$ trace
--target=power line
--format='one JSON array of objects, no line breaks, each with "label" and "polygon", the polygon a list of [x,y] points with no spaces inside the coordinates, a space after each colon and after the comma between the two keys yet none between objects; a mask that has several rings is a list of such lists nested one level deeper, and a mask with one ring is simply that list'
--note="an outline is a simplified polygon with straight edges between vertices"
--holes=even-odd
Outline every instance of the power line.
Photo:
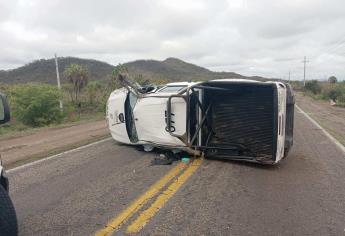
[{"label": "power line", "polygon": [[309,56],[311,58],[315,57],[318,53],[319,55],[317,56],[319,56],[326,53],[328,54],[332,54],[336,52],[337,49],[341,49],[344,45],[345,47],[345,34],[344,36],[339,39],[341,40],[335,41],[337,42],[332,45],[328,47],[327,47],[324,49],[319,50],[319,52],[316,52]]},{"label": "power line", "polygon": [[335,44],[332,44],[334,45],[330,47],[326,52],[331,53],[336,52],[334,51],[340,48],[345,45],[345,36]]}]

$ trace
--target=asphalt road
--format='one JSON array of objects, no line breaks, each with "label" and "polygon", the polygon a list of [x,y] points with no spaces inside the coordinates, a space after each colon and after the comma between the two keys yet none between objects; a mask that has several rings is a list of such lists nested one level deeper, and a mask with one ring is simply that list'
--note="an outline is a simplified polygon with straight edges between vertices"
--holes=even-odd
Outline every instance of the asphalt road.
[{"label": "asphalt road", "polygon": [[[345,155],[326,136],[300,113],[296,111],[295,120],[295,143],[289,157],[276,166],[264,166],[238,162],[205,160],[196,171],[145,226],[137,235],[314,235],[345,235]],[[153,154],[139,151],[132,147],[119,145],[110,140],[89,147],[10,172],[11,194],[18,216],[20,235],[92,235],[104,227],[107,222],[129,206],[132,201],[142,194],[154,183],[165,175],[174,166],[150,166]],[[113,235],[124,235],[129,221]]]}]

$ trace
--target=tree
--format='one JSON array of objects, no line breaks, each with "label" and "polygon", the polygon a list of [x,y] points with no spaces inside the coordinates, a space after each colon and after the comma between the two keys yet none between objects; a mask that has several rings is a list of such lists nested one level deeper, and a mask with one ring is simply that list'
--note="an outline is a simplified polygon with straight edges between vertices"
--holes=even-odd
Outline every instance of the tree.
[{"label": "tree", "polygon": [[337,83],[337,78],[334,76],[332,76],[328,78],[328,82],[331,84],[333,84]]},{"label": "tree", "polygon": [[111,75],[110,78],[109,89],[112,91],[120,87],[120,85],[117,79],[120,73],[121,74],[128,74],[128,70],[127,67],[122,64],[118,64],[113,70]]},{"label": "tree", "polygon": [[76,64],[71,64],[65,69],[64,73],[64,77],[68,80],[69,84],[70,82],[73,86],[74,100],[76,104],[80,105],[80,100],[79,102],[81,90],[86,86],[88,82],[89,72],[87,67],[82,65]]},{"label": "tree", "polygon": [[307,81],[305,85],[305,89],[308,91],[312,92],[314,94],[318,94],[320,93],[322,89],[320,85],[317,80],[310,80],[312,81]]}]

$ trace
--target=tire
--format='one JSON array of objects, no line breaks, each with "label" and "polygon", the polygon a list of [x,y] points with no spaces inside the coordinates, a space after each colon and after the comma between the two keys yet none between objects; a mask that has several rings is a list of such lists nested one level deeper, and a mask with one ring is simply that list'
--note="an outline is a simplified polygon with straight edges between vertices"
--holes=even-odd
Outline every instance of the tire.
[{"label": "tire", "polygon": [[12,202],[7,191],[4,189],[2,185],[0,185],[0,235],[13,236],[19,235],[18,234],[17,220],[15,210]]}]

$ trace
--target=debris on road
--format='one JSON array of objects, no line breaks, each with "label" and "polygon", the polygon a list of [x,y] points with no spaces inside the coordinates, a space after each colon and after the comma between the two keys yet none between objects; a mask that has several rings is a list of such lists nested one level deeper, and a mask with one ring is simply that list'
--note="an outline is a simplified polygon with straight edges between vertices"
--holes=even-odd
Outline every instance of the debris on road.
[{"label": "debris on road", "polygon": [[143,146],[145,152],[149,152],[153,151],[154,147],[155,146],[151,145],[146,144],[144,145]]},{"label": "debris on road", "polygon": [[184,157],[180,160],[185,163],[189,163],[190,159],[189,157]]},{"label": "debris on road", "polygon": [[168,151],[167,152],[159,154],[159,156],[157,156],[152,160],[151,165],[170,165],[175,161],[179,160],[179,159],[178,155]]},{"label": "debris on road", "polygon": [[178,152],[176,153],[172,151],[166,151],[163,153],[161,153],[152,160],[151,165],[171,165],[174,161],[178,161],[180,160],[184,163],[188,163],[190,162],[190,158],[187,152]]}]

